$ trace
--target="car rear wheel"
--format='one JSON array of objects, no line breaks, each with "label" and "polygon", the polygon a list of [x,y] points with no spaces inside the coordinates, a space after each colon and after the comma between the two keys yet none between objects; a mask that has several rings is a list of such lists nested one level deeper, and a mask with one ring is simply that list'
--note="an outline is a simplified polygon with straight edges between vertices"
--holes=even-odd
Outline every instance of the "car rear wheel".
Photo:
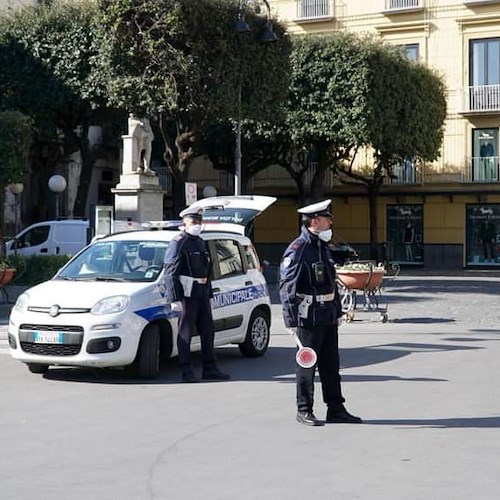
[{"label": "car rear wheel", "polygon": [[240,352],[247,357],[258,357],[263,355],[267,350],[270,338],[270,324],[268,316],[262,310],[257,310],[252,313],[249,323],[245,340],[239,346]]},{"label": "car rear wheel", "polygon": [[148,379],[156,378],[159,374],[160,366],[160,342],[159,329],[158,325],[153,324],[149,324],[143,331],[139,345],[136,360],[136,373],[138,377]]},{"label": "car rear wheel", "polygon": [[49,365],[37,363],[29,363],[27,364],[29,372],[36,374],[44,374],[48,371],[49,367]]}]

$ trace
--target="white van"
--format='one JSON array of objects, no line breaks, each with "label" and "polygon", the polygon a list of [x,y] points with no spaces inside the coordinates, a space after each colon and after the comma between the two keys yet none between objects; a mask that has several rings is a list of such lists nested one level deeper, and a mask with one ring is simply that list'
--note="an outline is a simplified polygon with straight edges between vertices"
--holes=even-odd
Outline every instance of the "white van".
[{"label": "white van", "polygon": [[12,239],[6,242],[6,249],[7,255],[11,255],[17,252],[18,255],[25,256],[37,254],[52,255],[64,255],[68,254],[73,255],[86,246],[89,241],[89,220],[72,220],[55,220],[36,223],[26,228]]}]

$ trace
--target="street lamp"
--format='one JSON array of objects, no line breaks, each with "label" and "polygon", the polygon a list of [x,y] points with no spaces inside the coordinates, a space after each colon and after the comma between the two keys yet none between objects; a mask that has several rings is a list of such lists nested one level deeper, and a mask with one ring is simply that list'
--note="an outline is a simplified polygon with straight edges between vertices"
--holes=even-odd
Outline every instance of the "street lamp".
[{"label": "street lamp", "polygon": [[[241,194],[241,183],[242,177],[241,162],[242,158],[241,143],[241,137],[242,119],[241,115],[242,85],[241,77],[240,75],[238,90],[237,113],[237,120],[235,144],[235,154],[234,195],[237,196]],[[266,43],[277,41],[277,37],[272,28],[271,13],[270,5],[267,0],[262,0],[266,8],[266,22],[259,36],[259,41]],[[252,31],[245,19],[245,12],[247,5],[251,0],[239,0],[238,5],[237,21],[234,28],[237,33],[247,33]],[[255,12],[260,13],[259,0],[250,2],[255,6]]]},{"label": "street lamp", "polygon": [[55,193],[55,220],[59,219],[59,201],[60,194],[67,188],[67,183],[66,179],[62,176],[57,174],[50,177],[48,182],[48,186],[51,191]]},{"label": "street lamp", "polygon": [[14,196],[14,233],[16,236],[18,232],[19,210],[19,195],[23,192],[24,188],[24,183],[13,183],[8,186],[10,191]]}]

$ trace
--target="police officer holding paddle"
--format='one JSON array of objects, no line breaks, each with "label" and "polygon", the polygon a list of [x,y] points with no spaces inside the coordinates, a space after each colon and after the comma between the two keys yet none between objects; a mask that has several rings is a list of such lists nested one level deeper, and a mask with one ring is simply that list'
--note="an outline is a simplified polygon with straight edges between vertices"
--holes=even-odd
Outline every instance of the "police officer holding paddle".
[{"label": "police officer holding paddle", "polygon": [[[280,268],[280,280],[279,287],[285,325],[293,333],[297,335],[302,345],[314,349],[317,355],[317,366],[322,386],[323,400],[327,406],[326,423],[360,423],[361,419],[350,414],[345,408],[341,388],[341,379],[339,374],[338,319],[342,315],[339,294],[337,289],[334,263],[328,244],[332,236],[331,225],[332,214],[329,209],[332,200],[328,199],[299,209],[303,224],[300,235],[288,246],[283,255]],[[298,365],[296,371],[296,385],[297,421],[302,424],[313,426],[323,425],[324,421],[317,419],[313,412],[314,380],[316,365],[308,368]]]}]

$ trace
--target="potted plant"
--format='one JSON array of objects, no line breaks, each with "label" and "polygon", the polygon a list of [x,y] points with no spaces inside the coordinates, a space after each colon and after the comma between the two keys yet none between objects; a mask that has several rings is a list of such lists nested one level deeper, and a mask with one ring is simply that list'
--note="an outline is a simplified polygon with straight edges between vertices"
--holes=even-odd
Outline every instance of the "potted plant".
[{"label": "potted plant", "polygon": [[380,286],[386,271],[384,265],[380,263],[376,264],[369,262],[350,262],[336,267],[337,276],[340,282],[347,288],[357,290],[372,290],[376,289]]},{"label": "potted plant", "polygon": [[4,286],[9,284],[12,280],[16,271],[16,270],[9,262],[5,261],[0,261],[0,286]]}]

